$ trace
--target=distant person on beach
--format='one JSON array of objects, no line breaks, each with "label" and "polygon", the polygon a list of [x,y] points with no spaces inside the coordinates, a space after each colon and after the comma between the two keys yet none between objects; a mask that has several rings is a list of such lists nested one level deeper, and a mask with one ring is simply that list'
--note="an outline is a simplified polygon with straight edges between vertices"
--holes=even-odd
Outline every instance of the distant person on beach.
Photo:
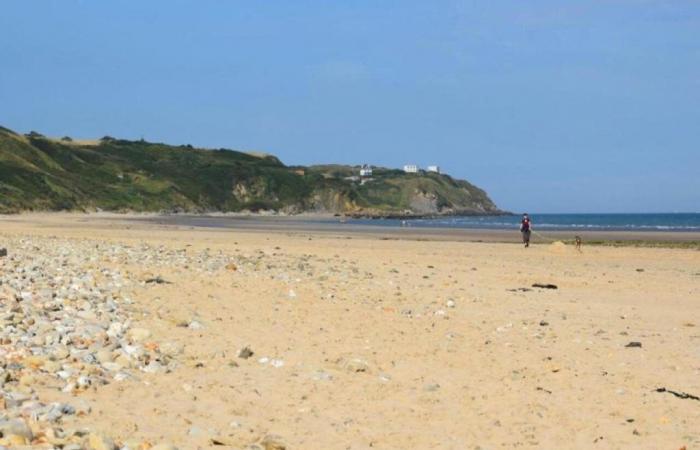
[{"label": "distant person on beach", "polygon": [[523,242],[526,248],[529,247],[530,238],[532,226],[531,221],[527,213],[526,212],[523,216],[520,227],[520,230],[522,234]]}]

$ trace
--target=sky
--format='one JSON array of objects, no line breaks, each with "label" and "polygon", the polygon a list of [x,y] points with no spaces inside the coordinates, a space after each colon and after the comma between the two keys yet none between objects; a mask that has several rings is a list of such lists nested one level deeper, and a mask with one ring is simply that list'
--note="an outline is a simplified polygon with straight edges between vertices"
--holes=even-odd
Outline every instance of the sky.
[{"label": "sky", "polygon": [[115,137],[218,148],[265,151],[276,155],[288,164],[341,163],[401,167],[405,164],[438,165],[452,176],[466,179],[487,191],[500,208],[518,212],[700,212],[700,1],[691,0],[399,0],[294,0],[111,0],[3,0],[0,15],[0,125],[19,131],[78,138]]}]

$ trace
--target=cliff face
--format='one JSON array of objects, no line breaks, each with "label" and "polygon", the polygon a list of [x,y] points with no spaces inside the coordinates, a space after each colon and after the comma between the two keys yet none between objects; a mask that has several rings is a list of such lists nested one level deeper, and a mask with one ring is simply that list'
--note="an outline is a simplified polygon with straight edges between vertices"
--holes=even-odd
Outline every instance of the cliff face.
[{"label": "cliff face", "polygon": [[0,126],[0,212],[16,212],[26,210],[81,210],[205,212],[212,211],[274,210],[292,214],[309,211],[379,216],[390,215],[477,214],[500,213],[486,193],[465,181],[438,174],[407,174],[394,170],[375,168],[372,179],[358,180],[359,168],[344,166],[287,167],[276,158],[268,155],[257,156],[227,149],[208,150],[182,146],[104,138],[98,141],[78,141],[49,139],[35,133],[20,135]]}]

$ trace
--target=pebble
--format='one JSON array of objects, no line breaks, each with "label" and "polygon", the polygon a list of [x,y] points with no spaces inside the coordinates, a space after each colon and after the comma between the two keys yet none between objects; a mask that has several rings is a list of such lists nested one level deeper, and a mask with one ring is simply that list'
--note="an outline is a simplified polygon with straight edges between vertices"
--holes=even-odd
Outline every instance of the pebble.
[{"label": "pebble", "polygon": [[[81,399],[75,398],[68,403],[46,402],[34,394],[34,387],[52,377],[59,390],[73,394],[113,382],[134,379],[137,372],[165,373],[178,365],[177,357],[185,351],[182,345],[171,342],[159,345],[150,341],[152,334],[148,328],[132,326],[131,298],[138,290],[151,289],[163,279],[144,284],[139,275],[113,268],[114,266],[187,268],[209,273],[221,270],[232,261],[228,256],[203,253],[186,253],[155,246],[97,242],[87,239],[68,239],[33,237],[5,237],[4,242],[11,251],[3,263],[3,269],[0,273],[0,344],[0,395],[4,400],[4,408],[0,413],[0,432],[5,444],[24,445],[32,442],[32,430],[38,435],[55,435],[53,429],[64,417],[73,415],[84,416],[91,414],[91,406]],[[89,432],[61,437],[62,449],[114,449],[115,445],[110,436],[91,434]],[[202,325],[195,320],[188,323],[189,329],[201,329]]]},{"label": "pebble", "polygon": [[364,372],[369,372],[369,364],[364,360],[355,358],[347,361],[344,366],[347,371],[355,373]]},{"label": "pebble", "polygon": [[243,359],[247,359],[253,356],[254,352],[247,345],[239,350],[237,355],[238,357]]},{"label": "pebble", "polygon": [[332,375],[326,372],[322,371],[317,371],[312,375],[312,379],[316,381],[330,381],[333,379]]},{"label": "pebble", "polygon": [[128,335],[132,342],[140,343],[150,338],[151,334],[150,330],[143,328],[133,328],[129,330]]},{"label": "pebble", "polygon": [[116,450],[116,445],[112,439],[104,435],[96,433],[91,433],[88,437],[87,441],[87,445],[90,450]]},{"label": "pebble", "polygon": [[286,450],[287,446],[284,442],[280,436],[269,434],[264,437],[259,443],[261,447],[265,450]]},{"label": "pebble", "polygon": [[280,359],[273,359],[269,361],[271,366],[276,368],[280,368],[284,366],[284,361]]},{"label": "pebble", "polygon": [[150,448],[150,450],[178,450],[178,448],[171,444],[167,443],[160,443]]},{"label": "pebble", "polygon": [[187,327],[188,328],[192,330],[200,330],[204,327],[203,326],[200,322],[194,320],[190,322]]},{"label": "pebble", "polygon": [[31,429],[24,419],[11,419],[9,420],[0,420],[0,433],[3,437],[11,435],[20,436],[24,438],[28,441],[31,441],[33,438],[33,433]]},{"label": "pebble", "polygon": [[[30,445],[35,436],[48,439],[53,446],[65,450],[116,450],[117,446],[112,437],[90,429],[64,430],[64,419],[69,416],[82,417],[87,424],[93,411],[90,404],[80,398],[81,391],[98,389],[107,384],[129,380],[138,381],[144,372],[156,375],[172,370],[188,360],[179,361],[186,347],[176,342],[153,342],[153,332],[140,324],[134,325],[136,311],[132,298],[171,282],[156,274],[162,267],[164,274],[183,269],[211,276],[226,270],[242,275],[259,270],[266,255],[227,255],[222,252],[179,250],[145,244],[132,244],[75,238],[3,236],[3,243],[8,249],[0,249],[3,269],[0,274],[0,396],[4,401],[0,416],[0,447]],[[72,395],[67,403],[50,402],[34,391],[40,382]],[[268,435],[253,444],[265,450],[282,450],[288,447],[279,436]],[[155,450],[174,450],[174,446],[165,442],[154,446],[141,442],[120,443],[121,450],[150,449]],[[289,283],[300,280],[288,272],[289,267],[272,268],[267,266],[271,276]],[[349,372],[369,372],[367,361],[354,359],[345,364]],[[284,359],[263,357],[259,362],[278,368],[285,366]],[[205,328],[199,320],[186,320],[181,325],[193,331]],[[253,356],[253,351],[247,346],[237,355],[245,359]],[[148,274],[124,270],[119,267],[148,269]],[[332,380],[329,374],[320,371],[316,379]],[[289,298],[296,298],[296,291],[289,289]],[[302,270],[310,272],[313,268],[305,264]]]}]

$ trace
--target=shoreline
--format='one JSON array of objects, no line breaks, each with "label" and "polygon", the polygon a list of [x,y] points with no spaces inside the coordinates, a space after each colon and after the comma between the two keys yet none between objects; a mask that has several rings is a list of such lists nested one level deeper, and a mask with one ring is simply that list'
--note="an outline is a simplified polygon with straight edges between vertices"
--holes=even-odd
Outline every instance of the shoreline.
[{"label": "shoreline", "polygon": [[[261,232],[291,234],[315,234],[329,236],[358,236],[386,240],[450,241],[461,242],[521,243],[521,236],[517,229],[511,230],[466,228],[408,227],[346,223],[339,222],[338,218],[328,214],[284,216],[220,215],[162,215],[154,213],[135,214],[99,213],[42,213],[0,216],[0,222],[40,222],[45,226],[52,224],[64,227],[72,221],[78,221],[80,226],[103,227],[113,227],[118,224],[128,228],[136,226],[149,227],[156,226],[174,229],[197,229],[215,231]],[[645,246],[700,248],[700,232],[690,231],[602,231],[598,230],[542,231],[535,229],[532,238],[532,244],[549,244],[555,241],[571,242],[577,236],[581,237],[584,245],[606,245]]]}]

